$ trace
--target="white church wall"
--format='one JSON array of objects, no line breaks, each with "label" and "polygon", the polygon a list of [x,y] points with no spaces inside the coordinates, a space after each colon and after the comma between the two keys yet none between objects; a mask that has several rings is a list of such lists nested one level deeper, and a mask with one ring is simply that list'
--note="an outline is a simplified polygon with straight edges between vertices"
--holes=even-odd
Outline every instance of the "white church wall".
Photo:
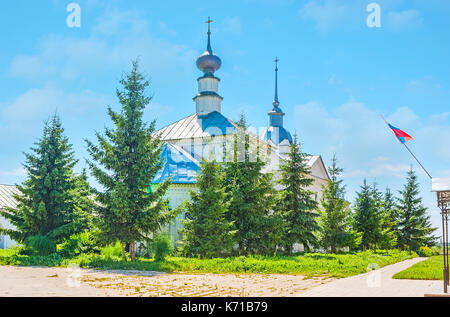
[{"label": "white church wall", "polygon": [[[177,207],[190,198],[189,192],[194,189],[194,185],[182,184],[184,185],[178,184],[172,184],[169,188],[166,194],[166,197],[169,198],[169,206],[172,210]],[[185,212],[183,212],[177,216],[167,227],[163,229],[164,232],[168,232],[171,236],[176,245],[176,242],[182,239],[179,231],[183,226],[181,220],[185,219]]]},{"label": "white church wall", "polygon": [[[1,235],[0,233],[0,249],[8,249],[15,245],[17,243],[16,242],[6,235]],[[0,216],[0,227],[6,229],[12,229],[14,228],[9,221],[4,218]]]}]

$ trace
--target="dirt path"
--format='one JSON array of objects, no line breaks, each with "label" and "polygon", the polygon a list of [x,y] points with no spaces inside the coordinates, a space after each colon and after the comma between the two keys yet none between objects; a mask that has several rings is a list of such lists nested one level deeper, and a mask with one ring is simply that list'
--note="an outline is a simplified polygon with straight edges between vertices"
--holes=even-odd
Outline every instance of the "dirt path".
[{"label": "dirt path", "polygon": [[191,296],[195,297],[208,296],[214,297],[243,296],[261,297],[270,296],[280,297],[285,296],[298,296],[305,291],[315,286],[332,281],[331,279],[306,279],[302,276],[297,275],[261,274],[169,274],[154,272],[128,271],[108,271],[82,270],[75,268],[45,268],[0,266],[0,296],[48,296],[52,297],[85,296],[91,297],[102,296]]}]

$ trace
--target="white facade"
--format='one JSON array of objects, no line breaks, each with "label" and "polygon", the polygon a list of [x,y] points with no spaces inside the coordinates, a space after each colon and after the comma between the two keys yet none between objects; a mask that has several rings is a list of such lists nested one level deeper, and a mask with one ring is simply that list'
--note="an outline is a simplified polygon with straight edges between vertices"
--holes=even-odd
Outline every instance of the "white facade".
[{"label": "white facade", "polygon": [[[4,185],[0,185],[0,209],[9,208],[14,208],[17,203],[12,196],[19,193],[18,189],[14,186]],[[7,249],[15,245],[15,241],[14,241],[8,236],[0,234],[0,249]],[[13,229],[13,227],[9,221],[1,216],[0,217],[0,227],[6,229]]]}]

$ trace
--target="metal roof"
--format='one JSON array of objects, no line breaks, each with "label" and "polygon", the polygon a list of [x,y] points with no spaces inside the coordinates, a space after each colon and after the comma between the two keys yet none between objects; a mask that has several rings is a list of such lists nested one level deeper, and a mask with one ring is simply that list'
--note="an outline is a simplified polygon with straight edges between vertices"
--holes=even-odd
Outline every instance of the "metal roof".
[{"label": "metal roof", "polygon": [[291,135],[289,131],[288,131],[283,127],[278,127],[270,126],[266,131],[264,135],[264,140],[269,141],[269,140],[273,142],[277,145],[281,143],[283,141],[287,139],[291,145],[293,141],[293,140]]},{"label": "metal roof", "polygon": [[17,201],[13,198],[13,194],[20,194],[20,192],[17,188],[16,186],[6,185],[0,185],[0,209],[9,207],[12,208],[16,207],[17,203]]},{"label": "metal roof", "polygon": [[163,140],[173,140],[195,138],[208,137],[227,134],[231,132],[235,132],[236,127],[235,123],[230,120],[217,111],[214,111],[204,116],[199,116],[196,114],[192,115],[178,121],[155,132]]},{"label": "metal roof", "polygon": [[161,154],[161,158],[164,163],[163,168],[157,173],[152,181],[152,184],[157,184],[161,183],[167,179],[171,178],[171,182],[177,184],[192,184],[196,183],[196,177],[200,170],[200,163],[196,160],[188,153],[180,147],[170,143],[166,143],[163,147],[163,150]]}]

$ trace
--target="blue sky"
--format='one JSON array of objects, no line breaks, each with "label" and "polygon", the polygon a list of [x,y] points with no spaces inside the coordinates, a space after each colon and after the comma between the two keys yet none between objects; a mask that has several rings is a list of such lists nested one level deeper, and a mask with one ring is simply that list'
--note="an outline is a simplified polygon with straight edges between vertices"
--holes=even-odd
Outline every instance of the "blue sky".
[{"label": "blue sky", "polygon": [[[439,226],[440,219],[434,196],[430,191],[430,182],[407,152],[395,140],[380,118],[380,112],[394,125],[415,137],[409,144],[433,176],[450,176],[450,41],[450,3],[446,0],[387,0],[383,1],[339,0],[148,1],[91,0],[77,1],[81,8],[81,28],[68,28],[66,7],[71,1],[54,0],[40,1],[17,0],[2,3],[0,11],[0,183],[13,184],[24,180],[25,175],[21,165],[23,154],[41,134],[42,122],[57,110],[80,160],[77,169],[85,167],[86,152],[83,138],[93,139],[93,133],[109,123],[106,114],[106,104],[118,108],[115,91],[122,73],[130,69],[130,60],[139,56],[142,68],[152,81],[150,92],[155,96],[146,113],[146,120],[157,118],[158,128],[193,113],[196,109],[192,98],[197,92],[196,78],[201,74],[195,67],[195,59],[206,49],[206,18],[212,16],[212,43],[214,51],[222,58],[223,67],[215,74],[222,79],[219,91],[224,98],[222,112],[233,120],[244,110],[253,127],[266,126],[273,97],[273,61],[276,55],[280,58],[279,95],[282,109],[286,112],[285,126],[293,133],[297,133],[305,151],[312,154],[321,154],[327,165],[335,152],[344,169],[349,201],[353,199],[364,178],[395,191],[401,188],[406,172],[412,164],[419,174],[423,195],[435,225]],[[366,24],[366,5],[375,1],[381,6],[381,28],[369,28]]]}]

